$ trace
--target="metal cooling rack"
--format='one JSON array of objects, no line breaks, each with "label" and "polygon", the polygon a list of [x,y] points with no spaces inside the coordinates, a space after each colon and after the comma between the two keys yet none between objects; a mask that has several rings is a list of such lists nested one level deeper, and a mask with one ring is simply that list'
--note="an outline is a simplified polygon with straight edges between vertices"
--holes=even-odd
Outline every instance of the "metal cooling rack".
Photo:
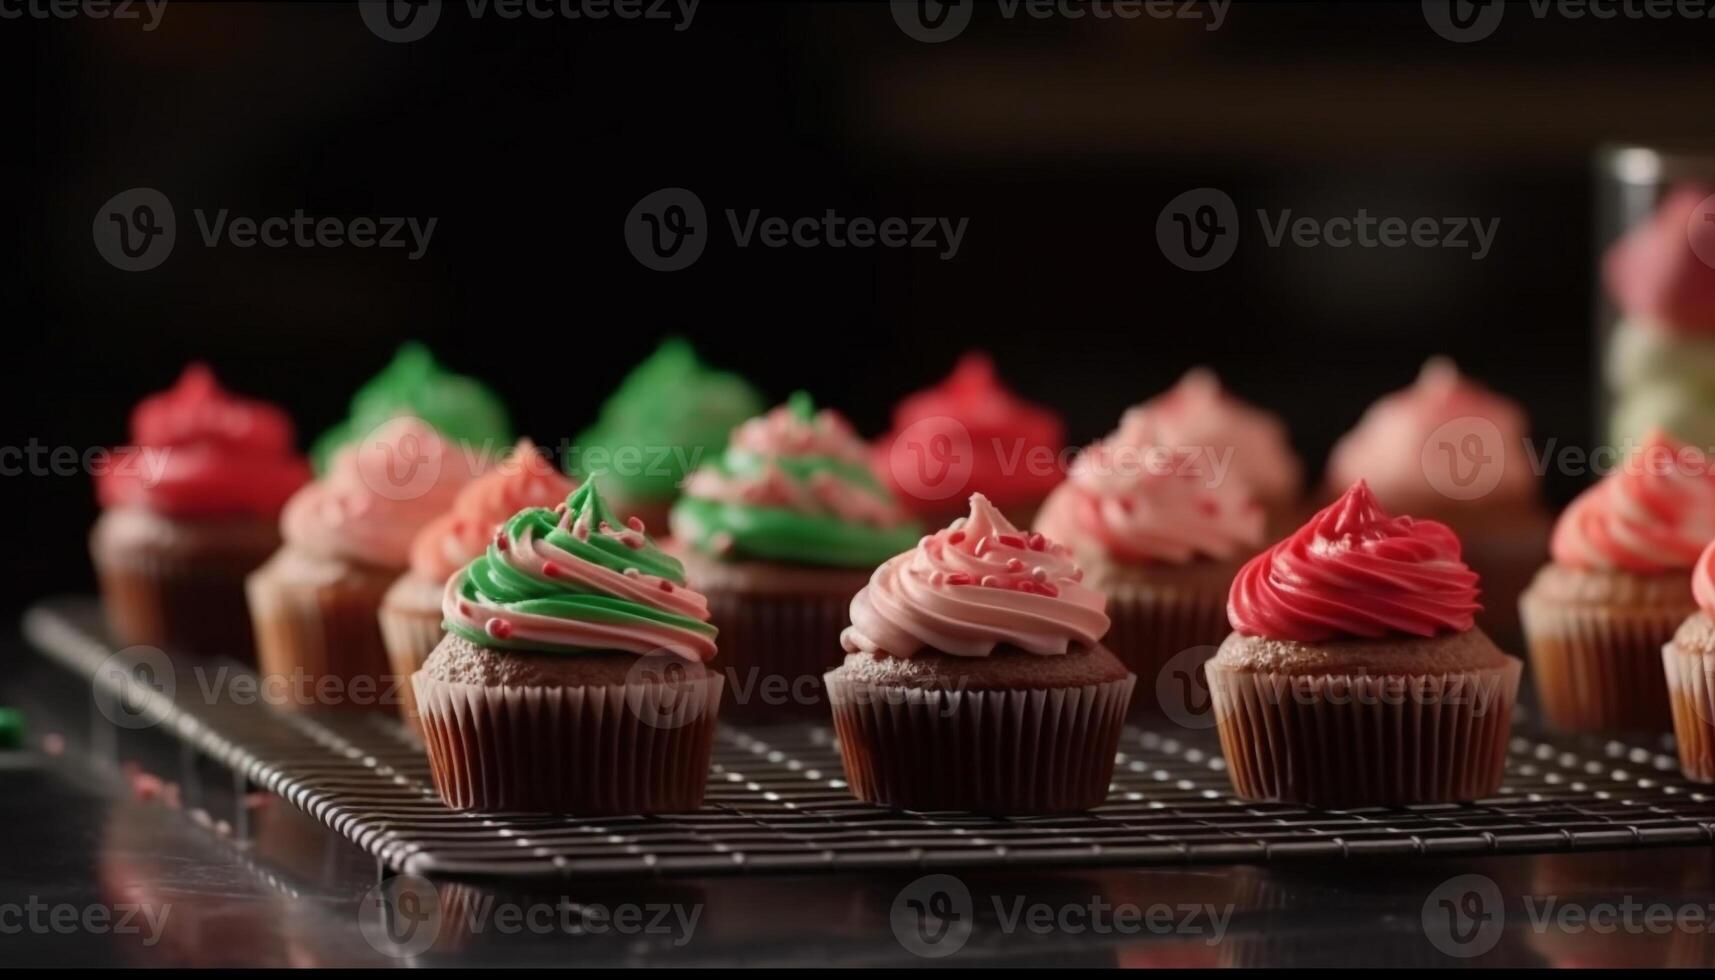
[{"label": "metal cooling rack", "polygon": [[281,713],[259,706],[208,702],[195,683],[177,684],[175,698],[140,684],[113,684],[112,656],[96,604],[89,600],[65,600],[39,605],[25,617],[26,636],[44,652],[92,678],[100,695],[120,697],[193,749],[300,807],[373,854],[390,870],[432,875],[520,877],[1093,865],[1133,865],[1580,850],[1715,843],[1715,793],[1684,781],[1667,746],[1643,747],[1607,740],[1554,738],[1516,724],[1501,795],[1471,804],[1326,811],[1299,806],[1247,803],[1231,797],[1223,760],[1213,737],[1126,730],[1108,804],[1084,815],[1009,819],[958,813],[908,813],[863,804],[848,795],[832,731],[821,725],[722,729],[716,744],[705,808],[689,815],[589,819],[465,815],[443,807],[434,793],[425,757],[391,716]]}]

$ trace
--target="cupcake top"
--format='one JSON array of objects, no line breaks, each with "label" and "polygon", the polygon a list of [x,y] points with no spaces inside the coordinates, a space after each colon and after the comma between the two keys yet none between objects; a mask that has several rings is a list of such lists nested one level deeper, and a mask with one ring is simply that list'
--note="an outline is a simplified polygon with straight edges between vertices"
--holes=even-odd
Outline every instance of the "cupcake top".
[{"label": "cupcake top", "polygon": [[1707,618],[1715,619],[1715,541],[1712,541],[1699,556],[1692,573],[1692,592],[1699,608]]},{"label": "cupcake top", "polygon": [[779,407],[736,428],[722,457],[694,472],[671,514],[673,534],[697,550],[727,559],[756,559],[838,567],[862,567],[876,564],[913,542],[922,531],[867,467],[867,448],[837,412],[816,408],[808,395],[799,391]]},{"label": "cupcake top", "polygon": [[1363,479],[1388,507],[1411,510],[1438,510],[1460,502],[1479,500],[1486,504],[1535,504],[1539,485],[1524,452],[1529,420],[1517,405],[1463,376],[1449,359],[1437,357],[1425,363],[1414,385],[1381,398],[1364,413],[1357,426],[1334,445],[1328,466],[1328,485],[1337,489]]},{"label": "cupcake top", "polygon": [[1110,624],[1103,593],[1082,584],[1083,574],[1064,545],[1047,540],[1041,533],[1021,533],[981,494],[970,496],[970,513],[883,563],[850,604],[851,624],[840,637],[846,652],[908,658],[923,650],[968,657],[987,656],[1003,644],[1043,656],[1095,645],[1106,633]]},{"label": "cupcake top", "polygon": [[569,462],[578,476],[601,471],[606,486],[620,498],[636,500],[667,500],[675,497],[688,472],[704,458],[721,452],[731,429],[766,408],[760,395],[740,375],[711,369],[700,361],[690,344],[672,337],[629,373],[602,406],[596,423],[577,437],[578,453]]},{"label": "cupcake top", "polygon": [[1461,544],[1449,527],[1436,521],[1389,516],[1363,479],[1357,481],[1334,503],[1317,513],[1301,529],[1248,562],[1236,576],[1229,595],[1228,616],[1237,634],[1305,643],[1344,639],[1375,639],[1393,636],[1428,637],[1471,630],[1478,610],[1478,577],[1461,560]]},{"label": "cupcake top", "polygon": [[1715,223],[1705,219],[1709,212],[1699,206],[1714,192],[1708,186],[1680,186],[1667,195],[1653,214],[1612,245],[1603,259],[1603,278],[1609,294],[1624,317],[1640,325],[1678,334],[1715,335]]},{"label": "cupcake top", "polygon": [[1582,570],[1617,570],[1646,575],[1691,569],[1700,552],[1715,536],[1715,478],[1710,461],[1701,451],[1677,442],[1658,429],[1614,470],[1574,500],[1560,516],[1550,542],[1551,557],[1559,565]]},{"label": "cupcake top", "polygon": [[1199,560],[1229,560],[1252,553],[1263,544],[1266,514],[1236,473],[1217,473],[1203,452],[1158,440],[1146,415],[1128,415],[1121,431],[1083,450],[1070,468],[1069,478],[1050,494],[1035,525],[1042,533],[1069,546],[1077,554],[1123,564],[1184,564]]},{"label": "cupcake top", "polygon": [[705,597],[687,587],[682,564],[659,549],[636,518],[621,524],[590,480],[554,509],[535,507],[519,511],[494,534],[485,552],[448,581],[442,605],[447,630],[484,647],[561,653],[624,652],[644,656],[664,651],[698,663],[714,658],[716,629],[710,622]]},{"label": "cupcake top", "polygon": [[412,539],[429,522],[452,506],[459,491],[481,467],[472,466],[472,458],[446,441],[424,421],[411,417],[397,417],[382,424],[358,443],[340,449],[322,478],[302,488],[287,503],[282,514],[282,535],[287,545],[313,557],[344,560],[382,568],[406,568]]},{"label": "cupcake top", "polygon": [[548,461],[529,439],[521,439],[507,456],[490,471],[474,479],[460,490],[450,510],[436,518],[415,536],[410,549],[410,573],[427,581],[442,582],[485,551],[497,527],[518,511],[530,507],[549,506],[564,500],[576,486]]},{"label": "cupcake top", "polygon": [[[1060,481],[1059,454],[1064,447],[1064,425],[1058,414],[1025,401],[1001,385],[988,354],[970,351],[959,360],[950,376],[942,384],[905,397],[894,410],[894,430],[878,440],[877,467],[907,506],[926,514],[938,511],[947,497],[980,492],[1003,507],[1037,501]],[[930,443],[953,435],[958,454],[969,454],[970,472],[961,479],[951,480],[943,493],[941,479],[907,477],[923,456],[941,456]]]},{"label": "cupcake top", "polygon": [[495,394],[475,379],[450,372],[438,365],[429,350],[417,342],[402,344],[389,365],[356,392],[350,403],[350,417],[321,436],[311,451],[318,472],[327,472],[337,450],[365,437],[373,428],[396,416],[416,416],[445,436],[481,452],[495,452],[513,440],[505,408]]},{"label": "cupcake top", "polygon": [[286,413],[269,404],[233,395],[220,387],[207,365],[191,363],[172,389],[144,398],[130,418],[133,445],[117,451],[118,462],[96,475],[98,500],[105,507],[139,506],[172,517],[199,518],[250,516],[273,520],[290,496],[310,479],[309,465],[294,451],[294,429]]},{"label": "cupcake top", "polygon": [[1172,389],[1128,411],[1118,434],[1123,437],[1131,430],[1147,431],[1160,445],[1222,453],[1231,450],[1231,472],[1249,487],[1259,499],[1274,504],[1294,502],[1302,491],[1303,468],[1292,448],[1284,423],[1274,414],[1249,405],[1224,390],[1215,374],[1204,367],[1190,370]]}]

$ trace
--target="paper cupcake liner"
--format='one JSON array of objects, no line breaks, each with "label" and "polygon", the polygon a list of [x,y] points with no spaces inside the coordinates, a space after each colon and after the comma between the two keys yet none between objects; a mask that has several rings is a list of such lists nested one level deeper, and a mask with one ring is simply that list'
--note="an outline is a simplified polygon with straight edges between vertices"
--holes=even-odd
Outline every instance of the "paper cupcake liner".
[{"label": "paper cupcake liner", "polygon": [[851,597],[863,585],[859,581],[849,593],[756,594],[713,585],[705,590],[712,622],[719,628],[720,657],[712,664],[727,678],[726,718],[730,721],[748,723],[826,718],[826,698],[822,682],[823,674],[842,662],[844,654],[839,637],[848,622]]},{"label": "paper cupcake liner", "polygon": [[439,681],[420,673],[413,678],[434,783],[443,803],[457,810],[574,814],[582,816],[693,811],[702,805],[724,680],[717,672],[672,682],[573,687],[496,687]]},{"label": "paper cupcake liner", "polygon": [[1693,605],[1633,610],[1535,601],[1528,594],[1520,604],[1535,692],[1546,724],[1565,733],[1667,732],[1673,725],[1661,652],[1686,617],[1696,610]]},{"label": "paper cupcake liner", "polygon": [[826,683],[847,782],[853,795],[866,802],[910,810],[963,810],[994,814],[1046,814],[1084,811],[1104,803],[1107,796],[1127,707],[1136,676],[1074,688],[1000,691],[937,690],[875,685],[828,673]]},{"label": "paper cupcake liner", "polygon": [[379,607],[392,575],[355,569],[334,583],[298,583],[265,567],[247,581],[247,592],[255,631],[258,662],[266,702],[285,709],[325,708],[398,711],[403,682],[390,667],[378,620]]},{"label": "paper cupcake liner", "polygon": [[1510,658],[1505,666],[1439,675],[1289,675],[1237,670],[1212,661],[1206,667],[1220,740],[1236,795],[1251,800],[1290,802],[1335,808],[1468,801],[1494,795],[1502,782],[1511,716],[1523,665]]},{"label": "paper cupcake liner", "polygon": [[206,656],[225,656],[249,663],[255,659],[251,622],[245,598],[245,578],[267,559],[267,554],[188,554],[182,557],[132,549],[121,555],[113,553],[118,549],[98,547],[92,550],[105,611],[114,638],[122,645],[145,645]]},{"label": "paper cupcake liner", "polygon": [[421,667],[445,633],[442,614],[438,608],[432,611],[405,608],[384,604],[379,611],[378,617],[392,677],[396,679],[399,687],[399,708],[402,719],[413,729],[420,731],[414,687],[410,679]]},{"label": "paper cupcake liner", "polygon": [[[1109,596],[1108,612],[1113,623],[1102,642],[1141,680],[1146,691],[1131,702],[1132,716],[1177,719],[1197,717],[1207,712],[1200,675],[1202,661],[1212,657],[1230,630],[1226,612],[1227,588],[1212,589],[1142,587],[1120,583],[1102,586]],[[1188,684],[1163,680],[1162,673],[1183,669],[1196,672]]]},{"label": "paper cupcake liner", "polygon": [[1715,657],[1669,643],[1664,646],[1662,656],[1675,736],[1683,771],[1686,777],[1701,782],[1715,782]]}]

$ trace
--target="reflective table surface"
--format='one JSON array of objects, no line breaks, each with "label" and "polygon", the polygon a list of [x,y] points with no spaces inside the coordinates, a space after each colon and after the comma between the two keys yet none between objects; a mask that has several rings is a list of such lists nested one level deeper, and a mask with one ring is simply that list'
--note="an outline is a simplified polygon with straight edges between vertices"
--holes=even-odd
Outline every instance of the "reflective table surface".
[{"label": "reflective table surface", "polygon": [[1715,966],[1715,853],[1707,847],[1413,860],[1277,863],[1266,866],[988,871],[924,876],[911,873],[570,880],[552,891],[381,875],[372,858],[282,800],[261,792],[241,795],[221,773],[188,766],[168,736],[95,725],[83,682],[27,651],[14,637],[0,702],[26,711],[30,748],[0,754],[0,811],[11,833],[0,853],[0,934],[8,966],[770,965],[1339,966],[1383,965]]}]

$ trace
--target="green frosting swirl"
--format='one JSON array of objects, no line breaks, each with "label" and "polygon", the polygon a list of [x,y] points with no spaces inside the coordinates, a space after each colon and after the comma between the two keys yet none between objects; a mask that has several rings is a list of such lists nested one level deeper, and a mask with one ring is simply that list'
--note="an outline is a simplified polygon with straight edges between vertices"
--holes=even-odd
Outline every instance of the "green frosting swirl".
[{"label": "green frosting swirl", "polygon": [[401,415],[415,415],[449,438],[475,448],[500,453],[510,446],[513,438],[507,412],[499,399],[491,390],[473,378],[452,373],[438,365],[429,350],[418,342],[403,343],[388,366],[357,391],[350,402],[350,417],[317,438],[310,453],[317,472],[324,472],[337,449],[360,439],[388,419]]},{"label": "green frosting swirl", "polygon": [[706,457],[721,452],[731,428],[762,411],[764,405],[759,393],[737,374],[713,370],[702,363],[688,342],[671,337],[624,378],[618,388],[603,404],[596,423],[576,438],[578,450],[568,464],[573,476],[584,477],[600,471],[615,496],[634,501],[665,501],[675,497],[690,468]]},{"label": "green frosting swirl", "polygon": [[[758,506],[687,495],[675,504],[672,514],[673,533],[697,550],[731,560],[754,559],[833,567],[870,567],[914,546],[923,533],[920,524],[909,520],[884,526],[847,520],[833,514],[805,513],[780,507]],[[742,481],[759,478],[770,464],[797,483],[807,483],[820,474],[830,474],[852,491],[869,496],[895,510],[894,497],[865,464],[821,455],[763,454],[732,446],[710,468],[722,476]],[[810,396],[799,391],[788,400],[788,411],[808,425],[816,413]]]},{"label": "green frosting swirl", "polygon": [[[622,540],[626,527],[598,493],[594,480],[584,483],[567,498],[565,520],[556,509],[528,508],[514,515],[501,528],[508,545],[503,549],[497,540],[467,566],[459,577],[458,596],[481,614],[516,613],[566,620],[682,630],[712,639],[717,633],[715,625],[593,589],[579,582],[576,575],[550,578],[530,572],[518,558],[519,541],[527,535],[577,559],[622,575],[633,568],[643,575],[660,577],[682,588],[686,583],[683,566],[643,533],[641,547],[633,548]],[[450,617],[443,624],[446,629],[482,646],[537,650],[587,650],[595,647],[498,637]],[[591,530],[581,538],[573,529],[581,523]],[[603,522],[620,533],[601,532]]]}]

